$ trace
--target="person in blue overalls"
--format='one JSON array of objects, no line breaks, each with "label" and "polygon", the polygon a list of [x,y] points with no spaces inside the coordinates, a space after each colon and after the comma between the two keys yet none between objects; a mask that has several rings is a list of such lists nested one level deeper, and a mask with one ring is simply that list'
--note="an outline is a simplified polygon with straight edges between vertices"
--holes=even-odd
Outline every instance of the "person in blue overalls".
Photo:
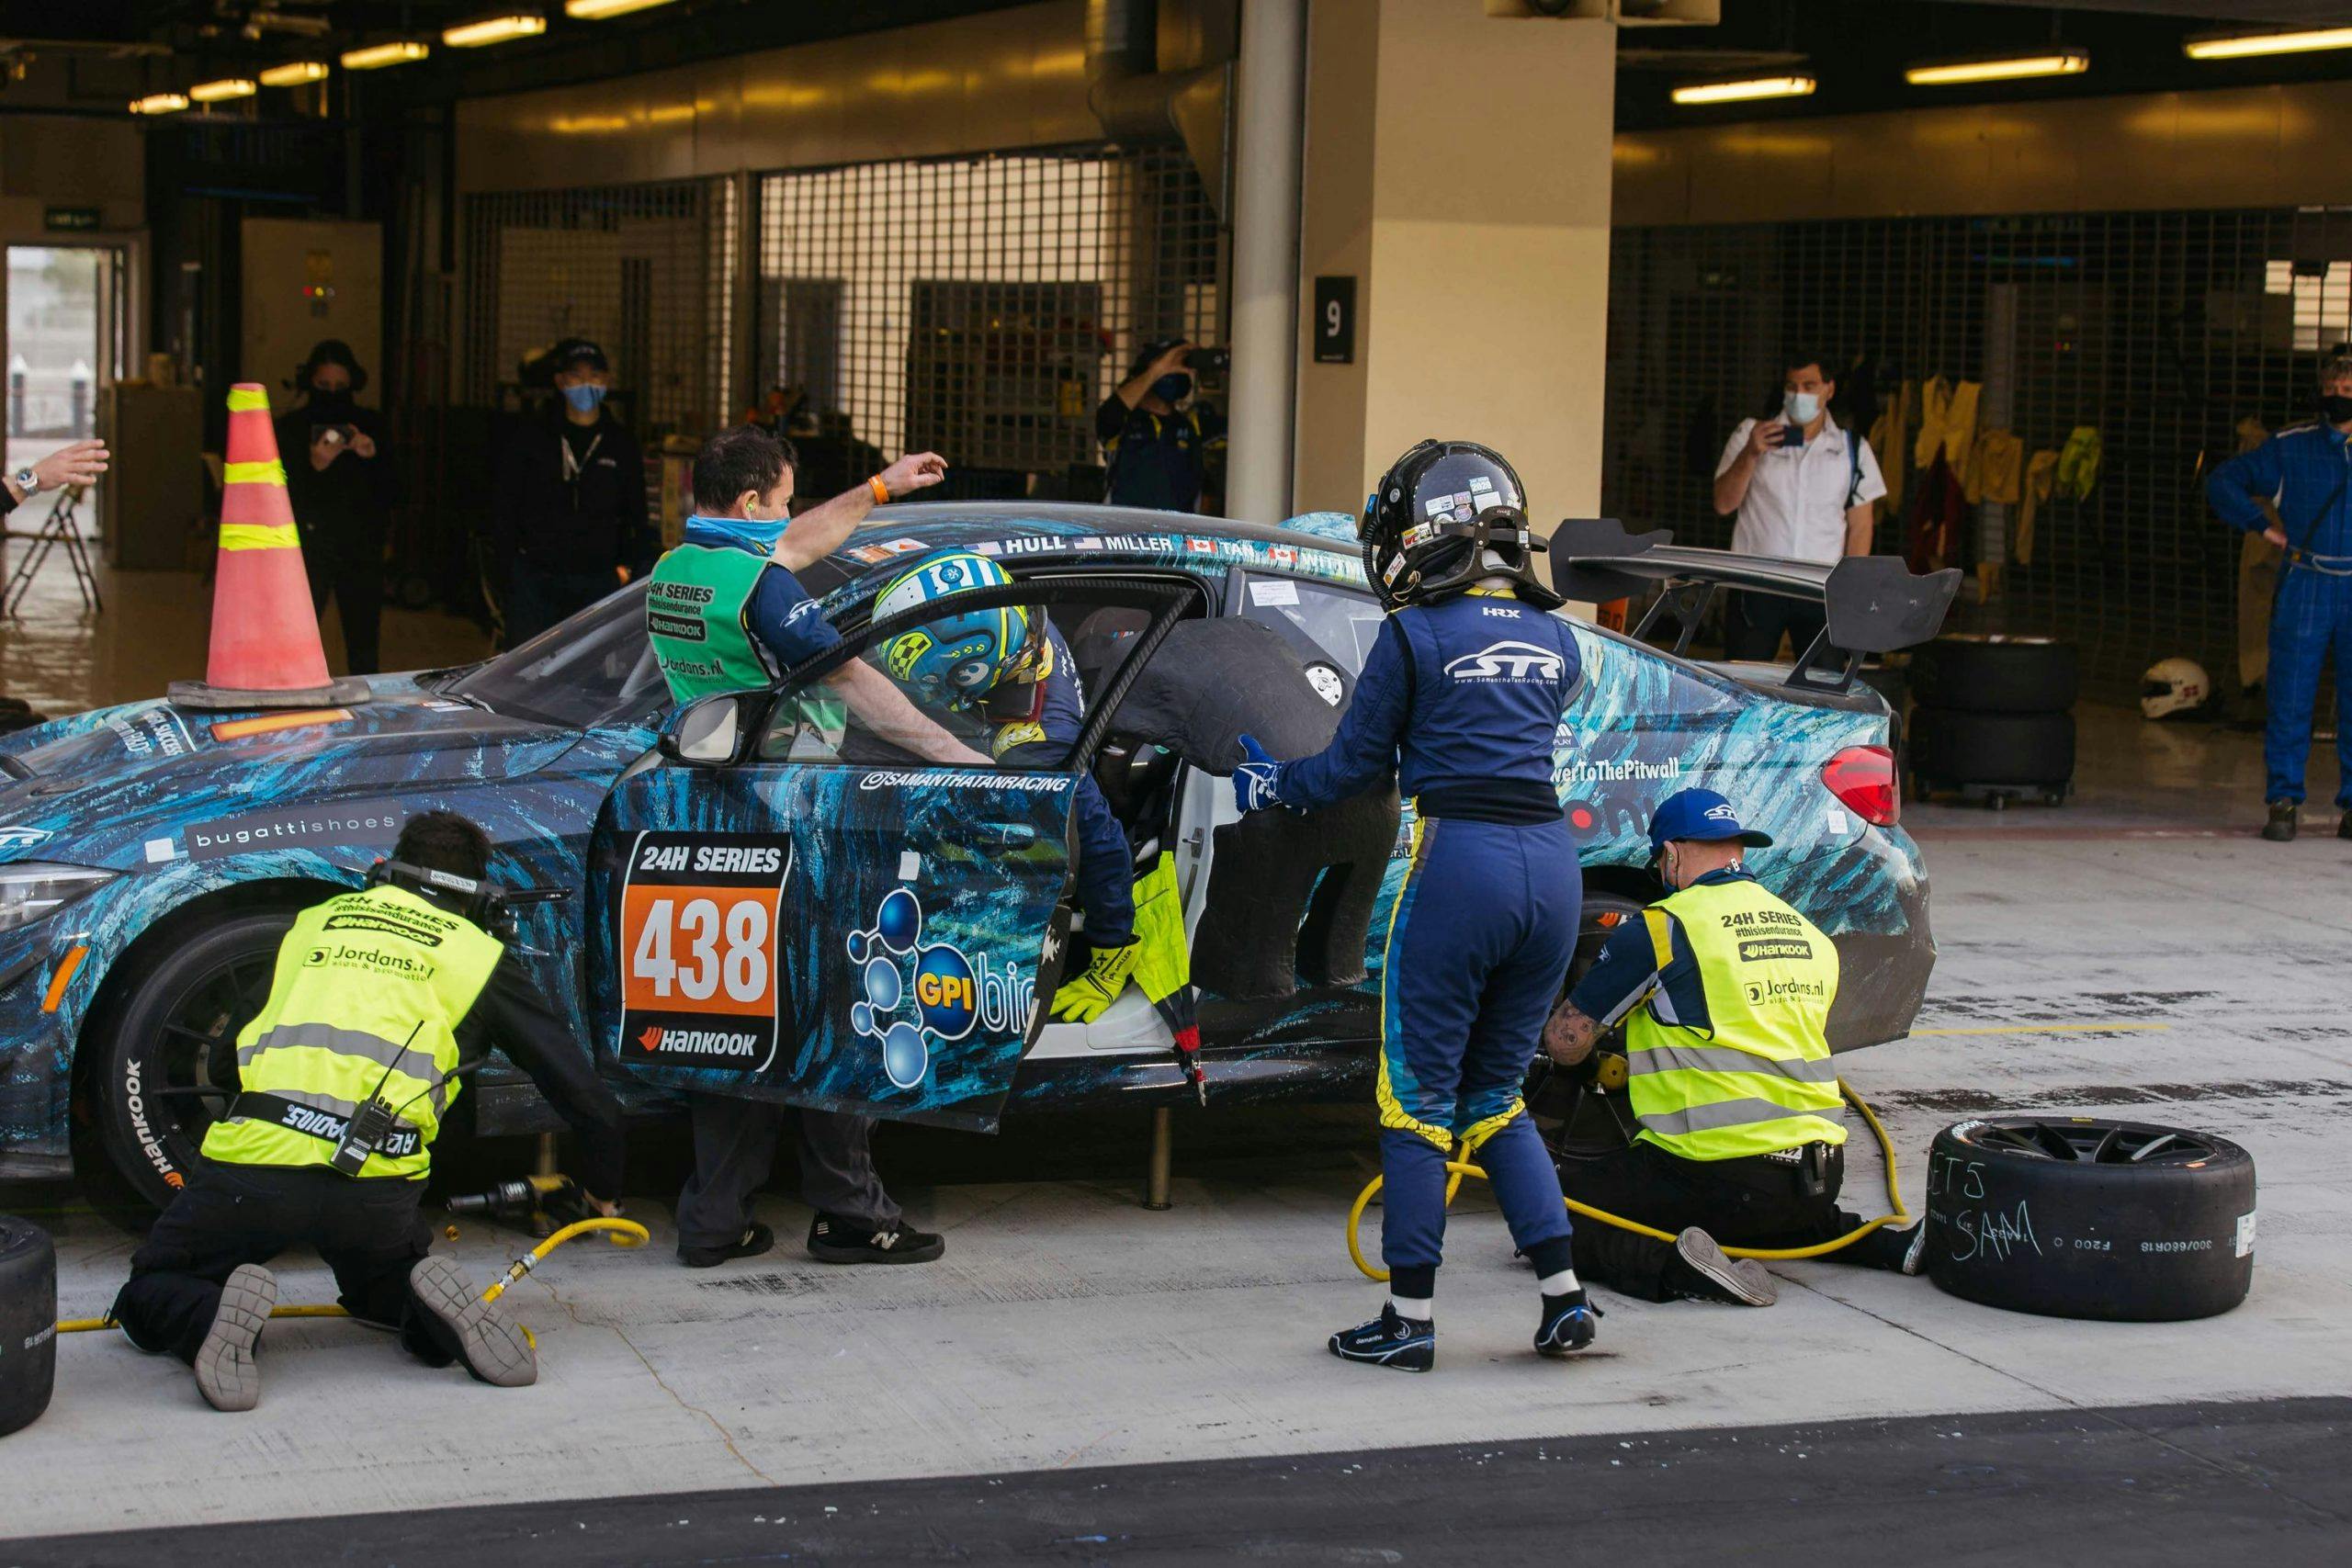
[{"label": "person in blue overalls", "polygon": [[2340,349],[2321,367],[2321,419],[2281,431],[2256,448],[2219,464],[2207,480],[2207,497],[2221,519],[2243,532],[2258,533],[2286,552],[2270,622],[2265,752],[2268,817],[2261,837],[2283,842],[2295,838],[2321,671],[2333,651],[2337,712],[2339,839],[2352,840],[2352,354]]},{"label": "person in blue overalls", "polygon": [[1278,763],[1248,736],[1234,782],[1240,809],[1322,807],[1395,782],[1414,806],[1411,867],[1393,909],[1382,974],[1382,1043],[1377,1085],[1385,1192],[1382,1253],[1391,1272],[1389,1299],[1377,1319],[1330,1336],[1329,1348],[1341,1359],[1419,1372],[1434,1365],[1433,1293],[1444,1228],[1448,1159],[1472,1156],[1483,1165],[1519,1250],[1533,1262],[1543,1301],[1534,1348],[1549,1357],[1569,1354],[1593,1342],[1596,1318],[1574,1271],[1570,1229],[1556,1173],[1520,1094],[1549,1006],[1558,994],[1577,941],[1581,896],[1577,852],[1554,784],[1555,735],[1580,674],[1579,650],[1558,596],[1537,580],[1520,479],[1497,453],[1472,443],[1424,441],[1397,459],[1368,500],[1360,525],[1368,573],[1389,609],[1333,741],[1315,756]]}]

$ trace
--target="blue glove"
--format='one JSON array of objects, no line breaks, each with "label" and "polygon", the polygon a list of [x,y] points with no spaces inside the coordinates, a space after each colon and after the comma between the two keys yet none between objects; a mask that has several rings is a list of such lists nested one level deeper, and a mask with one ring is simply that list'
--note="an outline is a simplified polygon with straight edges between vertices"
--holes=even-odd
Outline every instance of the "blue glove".
[{"label": "blue glove", "polygon": [[1243,734],[1238,738],[1245,755],[1232,775],[1238,809],[1244,814],[1283,804],[1276,790],[1276,775],[1279,765],[1250,735]]}]

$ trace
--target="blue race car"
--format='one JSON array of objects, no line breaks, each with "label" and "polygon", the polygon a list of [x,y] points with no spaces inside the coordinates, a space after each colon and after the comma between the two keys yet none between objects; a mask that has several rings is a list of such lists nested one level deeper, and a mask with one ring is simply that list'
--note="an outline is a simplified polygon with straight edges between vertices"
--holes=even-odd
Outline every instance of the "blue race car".
[{"label": "blue race car", "polygon": [[[259,1006],[290,912],[363,878],[411,813],[449,807],[481,822],[495,844],[494,881],[539,893],[516,909],[518,944],[627,1097],[650,1110],[682,1089],[717,1089],[977,1129],[1017,1111],[1166,1103],[1193,1093],[1172,1032],[1194,1020],[1211,1102],[1356,1100],[1370,1094],[1383,940],[1410,822],[1410,804],[1373,796],[1318,817],[1235,819],[1219,772],[1240,728],[1308,749],[1334,724],[1379,621],[1347,519],[1320,514],[1279,528],[1091,506],[943,503],[887,508],[804,580],[846,637],[838,650],[761,693],[707,699],[673,715],[644,638],[641,589],[624,590],[516,650],[462,670],[374,679],[368,703],[323,711],[204,715],[152,701],[73,716],[0,742],[0,1177],[119,1173],[150,1200],[168,1197],[237,1082],[235,1032]],[[1917,849],[1896,825],[1890,713],[1849,670],[1787,684],[1785,670],[1708,666],[1580,624],[1586,681],[1560,729],[1558,785],[1580,850],[1591,940],[1653,896],[1642,825],[1656,800],[1690,784],[1722,789],[1778,839],[1763,874],[1838,941],[1847,976],[1832,1031],[1841,1049],[1897,1038],[1909,1027],[1934,958]],[[822,678],[958,607],[1012,607],[1062,632],[1089,697],[1081,738],[1057,767],[927,764],[865,728]],[[1091,1024],[1048,1022],[1042,1004],[1071,960],[1070,818],[1081,773],[1103,790],[1137,863],[1177,900],[1192,961],[1191,1017],[1133,988]],[[1838,604],[1823,570],[1614,543],[1579,556],[1687,593],[1728,582]],[[909,568],[955,552],[994,559],[1013,581],[869,625],[879,590]],[[540,1131],[556,1123],[519,1075],[491,1072],[452,1106],[485,1133]],[[982,757],[1023,715],[979,710],[938,716]]]}]

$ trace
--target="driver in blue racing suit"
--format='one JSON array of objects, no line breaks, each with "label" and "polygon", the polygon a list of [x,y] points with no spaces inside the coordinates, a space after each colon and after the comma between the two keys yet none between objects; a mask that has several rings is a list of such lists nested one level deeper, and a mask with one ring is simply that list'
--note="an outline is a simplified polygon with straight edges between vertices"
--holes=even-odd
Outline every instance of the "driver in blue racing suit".
[{"label": "driver in blue racing suit", "polygon": [[1419,1372],[1434,1365],[1433,1294],[1445,1223],[1447,1161],[1475,1156],[1484,1167],[1519,1250],[1534,1263],[1543,1302],[1534,1348],[1546,1356],[1566,1356],[1592,1343],[1597,1315],[1574,1273],[1570,1228],[1555,1169],[1520,1099],[1523,1077],[1575,948],[1581,900],[1577,846],[1565,823],[1553,778],[1555,735],[1581,669],[1569,623],[1548,613],[1563,602],[1536,578],[1520,479],[1500,456],[1476,444],[1422,442],[1398,460],[1368,500],[1360,528],[1372,582],[1390,608],[1334,739],[1316,756],[1277,763],[1249,736],[1234,781],[1240,809],[1324,807],[1395,780],[1414,807],[1411,868],[1395,906],[1382,974],[1382,1044],[1377,1088],[1385,1188],[1383,1248],[1391,1291],[1379,1318],[1331,1336],[1328,1348],[1342,1359]]}]

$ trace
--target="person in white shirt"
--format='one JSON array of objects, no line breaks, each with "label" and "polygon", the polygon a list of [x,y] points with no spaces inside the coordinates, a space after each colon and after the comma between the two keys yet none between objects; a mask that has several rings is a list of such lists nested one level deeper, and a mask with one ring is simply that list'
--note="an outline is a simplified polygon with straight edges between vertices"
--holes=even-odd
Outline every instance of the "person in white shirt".
[{"label": "person in white shirt", "polygon": [[[1770,420],[1747,419],[1731,434],[1713,480],[1713,503],[1718,514],[1737,514],[1730,547],[1741,554],[1824,563],[1871,551],[1873,502],[1887,493],[1875,456],[1863,437],[1838,425],[1826,412],[1838,389],[1826,367],[1837,363],[1833,355],[1797,357],[1784,374],[1782,412]],[[1785,632],[1798,658],[1825,626],[1821,607],[1770,594],[1733,592],[1726,611],[1725,658],[1736,660],[1774,660]]]}]

